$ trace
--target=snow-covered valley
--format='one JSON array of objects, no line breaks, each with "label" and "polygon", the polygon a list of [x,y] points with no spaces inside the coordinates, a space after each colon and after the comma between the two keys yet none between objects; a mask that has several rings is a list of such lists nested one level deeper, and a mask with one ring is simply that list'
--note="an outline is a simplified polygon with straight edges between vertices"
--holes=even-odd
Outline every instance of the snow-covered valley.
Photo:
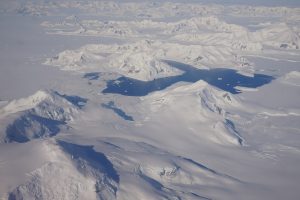
[{"label": "snow-covered valley", "polygon": [[41,199],[108,199],[132,200],[183,199],[250,199],[285,199],[298,200],[300,196],[300,64],[300,4],[293,1],[264,4],[257,1],[252,4],[237,0],[222,2],[186,1],[84,1],[2,0],[0,4],[0,119],[0,199],[18,200]]}]

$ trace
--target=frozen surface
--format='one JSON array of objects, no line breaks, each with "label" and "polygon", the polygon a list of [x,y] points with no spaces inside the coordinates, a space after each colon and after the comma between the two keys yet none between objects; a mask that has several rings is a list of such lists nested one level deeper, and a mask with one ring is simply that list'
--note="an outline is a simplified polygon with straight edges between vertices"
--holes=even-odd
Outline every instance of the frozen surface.
[{"label": "frozen surface", "polygon": [[215,0],[209,2],[192,0],[150,1],[127,0],[123,1],[78,1],[2,0],[0,7],[0,199],[18,200],[25,199],[118,199],[122,200],[193,199],[267,199],[285,199],[298,200],[300,195],[300,69],[300,2],[295,0],[252,1],[234,0],[227,1]]}]

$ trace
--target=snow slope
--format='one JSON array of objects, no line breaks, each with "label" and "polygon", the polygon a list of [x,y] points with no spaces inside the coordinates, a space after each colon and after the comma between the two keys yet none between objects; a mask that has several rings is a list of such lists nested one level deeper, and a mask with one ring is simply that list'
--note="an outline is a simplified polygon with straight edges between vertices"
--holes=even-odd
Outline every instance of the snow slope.
[{"label": "snow slope", "polygon": [[[188,86],[186,85],[180,86],[153,93],[143,98],[141,107],[144,113],[148,113],[147,120],[157,120],[158,122],[163,118],[165,123],[170,120],[179,121],[185,126],[189,128],[192,133],[195,140],[208,140],[207,143],[211,142],[223,145],[243,145],[243,140],[228,117],[228,112],[225,110],[229,107],[239,107],[240,103],[231,95],[229,93],[225,93],[213,88],[207,83],[201,80]],[[184,109],[185,111],[184,115],[180,114]],[[157,126],[163,127],[165,125],[162,124]]]},{"label": "snow slope", "polygon": [[[91,146],[81,146],[62,141],[51,141],[49,142],[44,142],[43,150],[48,152],[44,152],[47,156],[46,162],[28,175],[30,177],[28,181],[14,189],[9,195],[8,199],[80,199],[84,198],[93,199],[114,199],[118,180],[118,175],[112,172],[111,165],[105,156],[100,153],[94,151]],[[58,178],[53,179],[53,177],[60,177]]]},{"label": "snow slope", "polygon": [[292,71],[290,72],[283,77],[282,78],[282,82],[293,85],[298,86],[300,86],[300,72],[298,71]]},{"label": "snow slope", "polygon": [[225,3],[217,0],[209,2],[188,0],[143,2],[135,0],[118,1],[66,0],[39,1],[3,0],[0,4],[0,59],[2,64],[0,72],[0,199],[69,199],[116,199],[120,200],[193,199],[238,199],[249,200],[258,199],[275,200],[284,199],[299,200],[299,189],[300,146],[299,65],[300,8],[284,2],[248,2],[233,0]]}]

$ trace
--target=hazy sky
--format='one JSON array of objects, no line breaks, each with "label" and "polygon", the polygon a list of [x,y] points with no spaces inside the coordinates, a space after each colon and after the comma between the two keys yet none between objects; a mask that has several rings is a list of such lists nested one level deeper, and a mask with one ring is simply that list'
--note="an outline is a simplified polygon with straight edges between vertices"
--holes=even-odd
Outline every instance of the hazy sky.
[{"label": "hazy sky", "polygon": [[[116,0],[114,1],[125,2],[146,2],[144,1],[153,2],[191,2],[195,3],[199,2],[200,3],[213,3],[229,5],[236,4],[251,5],[255,5],[274,6],[284,6],[293,7],[295,6],[300,7],[300,0]],[[1,7],[1,3],[5,2],[9,2],[11,0],[0,0],[0,9]],[[43,0],[46,1],[50,1],[48,2],[55,1],[53,2],[58,2],[61,0]],[[28,0],[17,0],[20,2],[25,2]],[[37,0],[35,1],[39,1],[41,0]],[[83,1],[85,0],[80,0]],[[94,0],[96,1],[98,0]]]},{"label": "hazy sky", "polygon": [[[229,5],[236,4],[251,5],[255,5],[274,6],[290,6],[288,7],[299,6],[300,8],[300,0],[148,0],[148,1],[167,2],[167,1],[172,2],[189,2],[198,3],[196,2],[203,3],[213,3]],[[140,0],[118,0],[121,1],[142,1]]]},{"label": "hazy sky", "polygon": [[240,4],[259,5],[276,6],[300,6],[300,0],[208,0],[210,1],[204,0],[197,0],[200,2],[212,2],[226,4]]}]

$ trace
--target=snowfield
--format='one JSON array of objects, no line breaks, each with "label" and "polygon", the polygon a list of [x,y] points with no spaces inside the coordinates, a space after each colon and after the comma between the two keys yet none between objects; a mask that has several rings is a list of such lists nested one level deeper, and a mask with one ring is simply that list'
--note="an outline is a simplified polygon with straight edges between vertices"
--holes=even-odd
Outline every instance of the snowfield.
[{"label": "snowfield", "polygon": [[300,4],[293,0],[268,2],[233,0],[226,2],[215,0],[210,3],[202,1],[140,1],[134,0],[118,1],[28,0],[2,0],[0,4],[0,116],[0,199],[17,200],[43,199],[48,200],[58,199],[69,200],[81,199],[122,200],[212,199],[229,200],[235,199],[298,200],[300,196],[300,104]]}]

